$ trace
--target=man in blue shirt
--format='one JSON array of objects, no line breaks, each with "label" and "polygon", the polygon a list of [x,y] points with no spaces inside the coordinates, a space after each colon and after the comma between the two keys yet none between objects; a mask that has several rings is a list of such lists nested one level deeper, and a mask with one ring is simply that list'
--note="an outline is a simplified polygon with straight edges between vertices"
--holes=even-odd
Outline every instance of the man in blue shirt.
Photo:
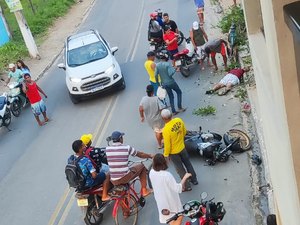
[{"label": "man in blue shirt", "polygon": [[80,140],[73,141],[72,148],[76,155],[72,155],[68,160],[68,162],[75,160],[79,157],[81,157],[81,158],[78,162],[79,166],[81,169],[83,174],[86,179],[85,187],[93,187],[99,185],[103,183],[103,188],[102,201],[106,201],[110,200],[110,198],[108,194],[108,191],[110,183],[110,177],[109,175],[102,172],[97,173],[91,161],[91,160],[84,156],[84,151],[85,147],[84,143]]}]

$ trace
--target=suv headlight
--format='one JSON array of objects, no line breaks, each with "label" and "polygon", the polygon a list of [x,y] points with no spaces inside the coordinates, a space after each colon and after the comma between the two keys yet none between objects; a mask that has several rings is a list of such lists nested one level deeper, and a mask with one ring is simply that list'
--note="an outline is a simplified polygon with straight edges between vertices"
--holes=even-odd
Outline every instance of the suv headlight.
[{"label": "suv headlight", "polygon": [[112,64],[105,72],[106,74],[110,74],[114,69],[115,68],[115,64]]},{"label": "suv headlight", "polygon": [[77,83],[81,82],[81,78],[76,78],[70,77],[70,81],[76,83]]}]

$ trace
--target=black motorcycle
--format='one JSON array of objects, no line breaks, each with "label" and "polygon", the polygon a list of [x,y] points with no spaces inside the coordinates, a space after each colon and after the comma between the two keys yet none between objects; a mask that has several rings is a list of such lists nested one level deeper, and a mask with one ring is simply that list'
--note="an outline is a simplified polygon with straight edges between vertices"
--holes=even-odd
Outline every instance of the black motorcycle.
[{"label": "black motorcycle", "polygon": [[247,134],[242,131],[235,129],[230,130],[222,136],[223,137],[226,147],[222,148],[223,143],[221,135],[213,132],[202,132],[202,128],[200,126],[199,131],[187,131],[185,138],[185,146],[189,154],[200,154],[207,161],[209,165],[214,165],[217,161],[222,162],[226,162],[230,157],[235,158],[230,154],[233,152],[241,152],[250,149],[251,145],[250,139]]}]

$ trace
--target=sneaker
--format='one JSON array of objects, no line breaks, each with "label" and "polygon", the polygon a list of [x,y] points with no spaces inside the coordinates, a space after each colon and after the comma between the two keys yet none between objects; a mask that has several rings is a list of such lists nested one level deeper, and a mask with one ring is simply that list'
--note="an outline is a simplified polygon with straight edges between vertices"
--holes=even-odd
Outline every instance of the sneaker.
[{"label": "sneaker", "polygon": [[214,92],[214,90],[209,90],[204,93],[206,94],[213,94]]},{"label": "sneaker", "polygon": [[196,180],[193,181],[192,179],[191,183],[194,185],[198,185],[198,181]]},{"label": "sneaker", "polygon": [[178,112],[182,112],[186,111],[187,108],[180,108],[179,107]]}]

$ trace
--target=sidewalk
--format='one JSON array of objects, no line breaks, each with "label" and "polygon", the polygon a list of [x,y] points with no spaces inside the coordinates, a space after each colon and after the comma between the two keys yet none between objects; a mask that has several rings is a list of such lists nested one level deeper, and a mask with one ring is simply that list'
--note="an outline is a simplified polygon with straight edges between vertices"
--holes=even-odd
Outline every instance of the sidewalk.
[{"label": "sidewalk", "polygon": [[[65,39],[71,34],[75,33],[78,29],[80,25],[84,20],[89,11],[92,7],[95,1],[96,0],[83,0],[85,1],[75,3],[70,9],[68,13],[64,16],[60,18],[56,21],[52,27],[50,27],[42,42],[42,44],[38,46],[38,50],[40,54],[41,58],[40,60],[29,58],[24,59],[25,64],[30,68],[32,77],[35,81],[41,78],[46,70],[50,67],[60,54],[64,46]],[[0,83],[0,94],[7,90],[7,88],[3,86],[3,83]],[[7,79],[7,75],[5,74],[0,78]],[[15,59],[16,62],[19,59]]]}]

